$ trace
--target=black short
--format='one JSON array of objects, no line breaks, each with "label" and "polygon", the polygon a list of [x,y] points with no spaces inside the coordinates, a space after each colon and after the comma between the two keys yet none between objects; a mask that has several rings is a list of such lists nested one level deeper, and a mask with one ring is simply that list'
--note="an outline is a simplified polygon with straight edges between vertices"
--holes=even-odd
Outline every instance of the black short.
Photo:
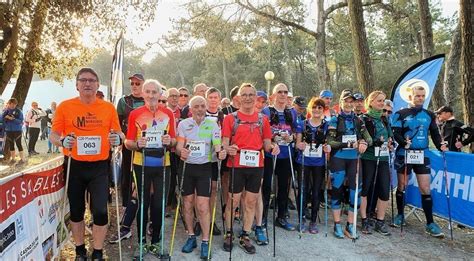
[{"label": "black short", "polygon": [[185,175],[184,173],[183,190],[183,196],[194,194],[195,191],[198,196],[210,197],[211,191],[212,163],[206,163],[204,164],[186,164]]},{"label": "black short", "polygon": [[232,182],[229,182],[229,192],[241,193],[245,187],[245,190],[254,193],[259,193],[261,185],[263,176],[263,167],[258,168],[234,168],[233,191],[232,188]]},{"label": "black short", "polygon": [[[431,172],[430,164],[430,160],[428,157],[424,157],[424,164],[407,164],[407,174],[411,174],[412,169],[415,174],[430,174]],[[397,172],[398,173],[404,173],[405,169],[405,159],[404,155],[396,155],[394,165]]]},{"label": "black short", "polygon": [[[109,194],[108,178],[109,170],[109,161],[107,160],[91,162],[77,161],[71,158],[71,163],[69,176],[68,197],[70,205],[71,221],[76,222],[80,222],[84,220],[85,206],[85,194],[86,188],[90,195],[90,203],[91,211],[93,216],[94,224],[102,227],[108,223],[107,202]],[[65,170],[67,170],[67,157],[65,157]]]},{"label": "black short", "polygon": [[[217,181],[218,179],[218,162],[212,162],[212,181]],[[222,164],[221,167],[222,169]]]},{"label": "black short", "polygon": [[227,162],[229,157],[226,157],[223,161],[222,159],[221,166],[221,172],[226,172],[230,171],[230,169],[227,165]]}]

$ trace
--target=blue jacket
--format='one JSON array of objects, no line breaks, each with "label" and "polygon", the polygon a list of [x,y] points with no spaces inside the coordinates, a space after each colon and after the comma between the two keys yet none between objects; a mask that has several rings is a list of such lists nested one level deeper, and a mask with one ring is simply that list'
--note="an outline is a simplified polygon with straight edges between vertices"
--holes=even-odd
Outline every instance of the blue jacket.
[{"label": "blue jacket", "polygon": [[[14,131],[22,131],[23,118],[23,114],[21,110],[17,108],[13,109],[8,109],[8,108],[3,111],[2,116],[4,124],[5,131],[9,132]],[[8,115],[12,116],[15,118],[12,120],[10,120],[5,117]]]}]

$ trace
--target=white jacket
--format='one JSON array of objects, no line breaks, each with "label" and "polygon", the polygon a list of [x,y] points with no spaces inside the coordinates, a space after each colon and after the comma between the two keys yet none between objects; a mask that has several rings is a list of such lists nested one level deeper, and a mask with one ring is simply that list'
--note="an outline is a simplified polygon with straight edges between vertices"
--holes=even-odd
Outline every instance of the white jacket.
[{"label": "white jacket", "polygon": [[26,120],[29,124],[29,128],[41,128],[41,117],[46,116],[46,114],[43,110],[39,109],[32,109],[28,111],[25,121]]}]

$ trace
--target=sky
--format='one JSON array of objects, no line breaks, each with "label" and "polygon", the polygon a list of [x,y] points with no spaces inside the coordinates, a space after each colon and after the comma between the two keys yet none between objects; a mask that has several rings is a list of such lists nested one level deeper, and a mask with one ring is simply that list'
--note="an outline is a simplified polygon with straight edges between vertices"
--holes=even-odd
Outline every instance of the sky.
[{"label": "sky", "polygon": [[[157,4],[156,11],[156,16],[154,21],[146,28],[142,31],[136,30],[137,26],[135,22],[129,18],[127,21],[127,26],[128,28],[125,34],[126,39],[132,40],[137,47],[145,47],[148,43],[153,43],[161,39],[171,31],[173,23],[172,23],[171,19],[177,19],[181,17],[185,17],[187,13],[185,9],[182,5],[187,0],[162,0]],[[442,9],[443,16],[448,17],[452,16],[459,8],[459,0],[435,0],[435,3],[439,1]],[[308,7],[308,11],[309,15],[306,20],[305,26],[316,28],[316,0],[303,0]],[[151,48],[145,55],[143,59],[146,63],[149,61],[155,56],[157,52],[164,53],[160,48]],[[325,3],[326,7],[332,4],[339,2],[338,0],[326,0]]]}]

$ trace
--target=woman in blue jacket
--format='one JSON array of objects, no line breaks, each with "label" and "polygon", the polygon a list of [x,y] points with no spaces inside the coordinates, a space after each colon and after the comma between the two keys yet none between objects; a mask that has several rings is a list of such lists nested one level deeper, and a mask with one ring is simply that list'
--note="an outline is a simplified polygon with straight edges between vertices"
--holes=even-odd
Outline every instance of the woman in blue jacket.
[{"label": "woman in blue jacket", "polygon": [[6,137],[7,141],[5,149],[9,149],[10,151],[11,159],[10,163],[14,164],[15,160],[15,149],[14,145],[16,144],[19,152],[20,158],[20,163],[24,163],[26,160],[25,155],[23,152],[23,148],[21,142],[22,130],[23,118],[23,114],[21,110],[16,107],[18,103],[15,98],[11,98],[7,103],[7,107],[3,112],[2,116],[4,123],[6,133]]}]

